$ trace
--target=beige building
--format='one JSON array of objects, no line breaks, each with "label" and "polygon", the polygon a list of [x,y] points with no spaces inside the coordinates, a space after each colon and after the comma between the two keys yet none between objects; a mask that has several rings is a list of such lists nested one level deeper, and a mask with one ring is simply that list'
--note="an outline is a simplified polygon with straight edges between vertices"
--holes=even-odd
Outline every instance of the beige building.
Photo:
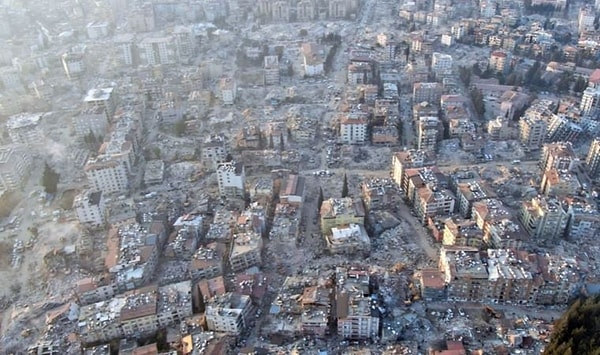
[{"label": "beige building", "polygon": [[540,191],[544,196],[561,196],[574,195],[582,188],[575,174],[565,170],[550,169],[545,171],[542,176]]},{"label": "beige building", "polygon": [[566,231],[569,218],[569,214],[562,207],[558,200],[554,199],[550,199],[541,196],[530,199],[530,201],[523,201],[522,206],[519,212],[519,218],[530,236],[536,240],[536,241],[552,245],[564,237]]},{"label": "beige building", "polygon": [[226,294],[214,297],[207,303],[205,313],[208,330],[227,333],[234,335],[240,335],[245,329],[249,327],[249,323],[253,307],[249,296],[228,292]]},{"label": "beige building", "polygon": [[436,165],[435,156],[430,153],[423,150],[408,150],[394,153],[392,157],[392,176],[395,183],[406,192],[407,181],[406,170],[410,169]]},{"label": "beige building", "polygon": [[260,234],[253,232],[247,232],[234,235],[231,249],[229,257],[229,262],[233,271],[241,271],[253,266],[259,265],[261,261],[262,239]]},{"label": "beige building", "polygon": [[365,211],[362,201],[358,199],[353,200],[350,196],[345,198],[333,198],[323,201],[320,211],[321,227],[321,232],[325,235],[330,235],[332,228],[345,225],[354,224],[364,225]]},{"label": "beige building", "polygon": [[483,231],[479,228],[474,220],[463,219],[458,217],[452,217],[445,220],[444,224],[443,237],[442,241],[443,245],[449,245],[466,246],[478,248],[483,245]]},{"label": "beige building", "polygon": [[519,138],[520,142],[524,145],[527,150],[534,151],[540,149],[544,141],[546,134],[547,127],[547,123],[543,119],[525,115],[527,116],[522,117],[519,123]]},{"label": "beige building", "polygon": [[104,199],[101,191],[84,190],[80,194],[76,196],[73,202],[73,208],[81,225],[90,226],[95,228],[103,226],[105,223],[105,218],[106,208]]},{"label": "beige building", "polygon": [[434,187],[424,186],[426,187],[417,188],[416,193],[416,197],[414,203],[414,210],[417,217],[422,223],[426,223],[428,218],[438,216],[445,216],[454,213],[456,199],[450,190]]},{"label": "beige building", "polygon": [[539,165],[543,171],[552,169],[561,170],[570,170],[573,166],[574,162],[578,161],[574,151],[570,142],[559,142],[557,143],[548,143],[543,146]]}]

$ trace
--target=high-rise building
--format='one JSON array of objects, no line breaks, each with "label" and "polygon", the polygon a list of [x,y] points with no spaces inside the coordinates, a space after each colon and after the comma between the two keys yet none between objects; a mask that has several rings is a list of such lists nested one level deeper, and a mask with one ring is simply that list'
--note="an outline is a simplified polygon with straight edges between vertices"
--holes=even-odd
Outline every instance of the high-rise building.
[{"label": "high-rise building", "polygon": [[0,147],[0,189],[7,191],[18,189],[21,185],[30,171],[32,164],[30,155],[24,149],[17,146],[6,146],[4,147]]},{"label": "high-rise building", "polygon": [[549,170],[553,168],[559,170],[571,170],[573,164],[577,159],[577,158],[570,142],[559,142],[553,143],[544,144],[540,160],[539,165],[542,170]]},{"label": "high-rise building", "polygon": [[436,117],[421,117],[417,124],[417,147],[422,150],[429,151],[436,151],[440,128],[440,120]]},{"label": "high-rise building", "polygon": [[74,209],[80,224],[95,227],[99,227],[103,225],[105,221],[105,212],[106,208],[104,199],[101,191],[84,190],[80,194],[76,196],[73,202],[73,209]]},{"label": "high-rise building", "polygon": [[209,330],[239,335],[242,331],[248,327],[251,319],[252,304],[249,296],[235,293],[228,292],[226,294],[213,297],[207,304],[205,313],[207,326]]},{"label": "high-rise building", "polygon": [[590,176],[594,178],[598,178],[600,174],[600,138],[593,139],[593,141],[589,149],[586,159],[585,163]]},{"label": "high-rise building", "polygon": [[105,157],[101,158],[93,158],[89,159],[84,168],[88,181],[93,190],[100,191],[106,194],[126,192],[129,187],[129,178],[126,164],[109,158],[110,157]]},{"label": "high-rise building", "polygon": [[525,148],[531,151],[538,150],[542,145],[546,136],[547,124],[543,119],[535,117],[529,116],[524,116],[519,123],[519,139],[521,143],[525,146]]},{"label": "high-rise building", "polygon": [[142,40],[139,45],[141,49],[141,53],[140,54],[144,63],[149,65],[170,64],[175,62],[176,54],[176,50],[173,45],[173,38],[169,36],[162,37],[149,37]]},{"label": "high-rise building", "polygon": [[578,19],[578,29],[580,33],[594,31],[595,13],[592,8],[583,7],[579,10]]},{"label": "high-rise building", "polygon": [[138,64],[137,48],[135,44],[135,36],[132,34],[123,34],[121,35],[115,36],[114,41],[117,53],[117,57],[121,65],[130,66],[134,66]]},{"label": "high-rise building", "polygon": [[264,81],[265,85],[275,85],[279,84],[280,80],[280,68],[278,56],[274,55],[270,56],[264,56]]},{"label": "high-rise building", "polygon": [[594,115],[598,110],[600,106],[600,87],[595,87],[589,86],[583,91],[580,103],[580,110],[582,115]]},{"label": "high-rise building", "polygon": [[6,127],[10,138],[13,143],[28,145],[38,145],[43,143],[44,139],[44,135],[41,127],[39,123],[42,117],[42,113],[23,113],[11,116],[6,124]]},{"label": "high-rise building", "polygon": [[549,199],[541,196],[533,198],[529,201],[523,201],[519,214],[520,220],[531,237],[538,241],[549,243],[553,243],[564,236],[569,218],[568,214],[562,207],[558,200],[551,198]]},{"label": "high-rise building", "polygon": [[340,120],[340,138],[342,143],[349,144],[362,144],[366,143],[368,138],[367,133],[367,127],[368,123],[366,117],[360,114],[350,113],[342,116]]},{"label": "high-rise building", "polygon": [[116,110],[117,102],[116,92],[114,88],[110,87],[106,88],[98,88],[89,90],[87,94],[84,99],[84,102],[87,107],[92,109],[99,108],[103,110],[105,115],[108,122],[112,122],[115,111]]},{"label": "high-rise building", "polygon": [[244,197],[245,193],[245,180],[246,180],[244,167],[242,163],[232,161],[230,162],[224,162],[220,164],[217,169],[217,177],[220,197]]}]

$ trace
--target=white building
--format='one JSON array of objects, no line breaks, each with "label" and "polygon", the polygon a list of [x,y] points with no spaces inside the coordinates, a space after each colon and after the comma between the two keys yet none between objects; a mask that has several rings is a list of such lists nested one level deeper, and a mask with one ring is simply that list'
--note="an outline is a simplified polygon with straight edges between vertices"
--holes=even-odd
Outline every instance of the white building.
[{"label": "white building", "polygon": [[580,9],[578,17],[578,29],[580,33],[594,31],[595,14],[593,10],[589,8],[584,7]]},{"label": "white building", "polygon": [[103,158],[91,158],[86,164],[84,168],[88,181],[92,189],[97,191],[101,191],[107,194],[127,192],[129,185],[128,169],[125,163],[117,161],[105,157]]},{"label": "white building", "polygon": [[213,331],[222,332],[238,335],[247,328],[252,309],[251,301],[249,296],[229,292],[225,294],[213,297],[206,306],[205,315],[208,329]]},{"label": "white building", "polygon": [[340,122],[340,139],[342,143],[349,144],[362,144],[366,143],[368,138],[367,131],[367,119],[361,115],[357,114],[350,113],[341,117]]},{"label": "white building", "polygon": [[237,86],[235,80],[232,78],[222,78],[219,83],[219,90],[222,101],[224,105],[232,105],[235,101],[237,94]]},{"label": "white building", "polygon": [[220,135],[215,135],[210,137],[202,144],[202,162],[204,167],[208,168],[212,170],[216,170],[219,164],[226,162],[227,157],[228,153],[228,146],[225,141],[224,137]]},{"label": "white building", "polygon": [[175,63],[176,51],[173,44],[173,38],[168,36],[163,37],[150,37],[142,40],[139,45],[141,51],[140,56],[144,63],[150,65],[168,64]]},{"label": "white building", "polygon": [[80,194],[76,196],[73,202],[73,209],[74,209],[80,224],[95,227],[100,227],[104,225],[105,221],[105,214],[106,208],[104,199],[101,191],[84,190]]},{"label": "white building", "polygon": [[345,226],[331,228],[331,235],[326,235],[325,237],[328,248],[332,253],[343,253],[370,252],[371,247],[369,237],[364,227],[359,224],[350,224]]},{"label": "white building", "polygon": [[137,49],[135,45],[135,36],[132,34],[121,34],[123,35],[115,36],[114,41],[117,53],[117,57],[122,65],[131,66],[137,64],[136,55]]},{"label": "white building", "polygon": [[86,70],[85,53],[85,48],[82,48],[81,51],[75,51],[64,53],[61,57],[61,62],[65,73],[68,79],[76,79],[83,75]]},{"label": "white building", "polygon": [[102,38],[108,36],[109,32],[109,26],[108,22],[102,21],[95,21],[88,23],[86,27],[87,33],[89,39],[97,39]]},{"label": "white building", "polygon": [[442,53],[434,52],[432,55],[432,63],[431,65],[432,71],[438,75],[452,69],[453,63],[453,59],[451,55],[446,54]]},{"label": "white building", "polygon": [[276,85],[280,83],[280,71],[279,58],[276,55],[264,56],[264,81],[265,85]]},{"label": "white building", "polygon": [[115,89],[111,87],[101,88],[90,89],[87,93],[83,100],[87,108],[100,108],[104,111],[107,121],[111,122],[116,109],[117,103],[116,93]]},{"label": "white building", "polygon": [[303,60],[304,75],[309,76],[314,76],[323,75],[324,71],[324,52],[322,48],[314,44],[310,43],[303,43],[301,49]]},{"label": "white building", "polygon": [[44,135],[41,127],[39,123],[42,117],[42,113],[21,113],[10,117],[6,125],[10,139],[14,143],[29,145],[38,145],[43,143],[44,139]]},{"label": "white building", "polygon": [[531,150],[536,150],[540,149],[543,143],[546,136],[547,124],[544,120],[540,118],[524,116],[521,119],[519,123],[519,138],[520,142],[524,145],[526,149]]},{"label": "white building", "polygon": [[582,115],[592,115],[597,112],[600,105],[600,87],[592,87],[588,86],[584,91],[580,103],[580,108]]},{"label": "white building", "polygon": [[0,188],[5,191],[11,191],[19,188],[29,173],[32,163],[31,158],[24,149],[17,147],[6,146],[4,147],[0,147]]},{"label": "white building", "polygon": [[243,197],[245,193],[245,180],[246,180],[244,167],[242,163],[238,163],[231,161],[233,162],[225,162],[218,165],[217,172],[217,177],[220,197]]}]

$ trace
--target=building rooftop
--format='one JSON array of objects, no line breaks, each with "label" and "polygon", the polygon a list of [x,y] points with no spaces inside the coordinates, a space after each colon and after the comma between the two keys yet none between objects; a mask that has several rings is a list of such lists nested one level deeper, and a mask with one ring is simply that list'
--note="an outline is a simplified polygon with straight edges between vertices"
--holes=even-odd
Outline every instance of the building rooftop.
[{"label": "building rooftop", "polygon": [[95,102],[105,101],[109,100],[114,90],[114,88],[98,88],[94,89],[90,89],[84,99],[84,102],[88,103]]},{"label": "building rooftop", "polygon": [[320,212],[322,218],[334,218],[338,216],[349,214],[359,217],[365,215],[364,207],[361,200],[354,200],[349,197],[344,198],[331,198],[327,200],[323,201]]},{"label": "building rooftop", "polygon": [[43,113],[21,113],[16,115],[10,116],[6,124],[8,129],[17,129],[29,127],[38,125],[42,117]]}]

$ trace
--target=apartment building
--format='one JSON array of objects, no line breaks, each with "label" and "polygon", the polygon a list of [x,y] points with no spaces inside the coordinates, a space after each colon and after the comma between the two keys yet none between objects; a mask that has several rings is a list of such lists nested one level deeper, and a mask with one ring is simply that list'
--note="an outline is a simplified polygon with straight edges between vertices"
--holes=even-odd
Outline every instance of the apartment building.
[{"label": "apartment building", "polygon": [[120,64],[126,66],[137,66],[139,61],[137,47],[135,43],[135,36],[132,34],[121,34],[114,37],[113,41],[114,41],[116,51],[116,55],[118,59]]},{"label": "apartment building", "polygon": [[600,138],[595,138],[592,142],[586,157],[585,163],[587,170],[592,178],[596,179],[600,177]]},{"label": "apartment building", "polygon": [[223,275],[223,263],[225,251],[223,246],[215,242],[213,242],[204,246],[200,246],[194,253],[189,263],[188,270],[190,276],[193,281],[204,279],[211,279],[218,276]]},{"label": "apartment building", "polygon": [[42,113],[21,113],[9,117],[6,126],[10,139],[13,143],[33,146],[43,144],[45,138],[40,122],[42,118]]},{"label": "apartment building", "polygon": [[304,75],[309,77],[316,76],[324,74],[324,68],[325,52],[323,48],[314,43],[303,43],[301,47],[301,51],[303,62],[302,66],[304,71]]},{"label": "apartment building", "polygon": [[23,184],[31,169],[32,163],[31,157],[24,147],[16,146],[5,146],[0,148],[0,189],[4,191],[12,191],[18,189]]},{"label": "apartment building", "polygon": [[578,160],[570,142],[559,142],[555,143],[548,143],[543,146],[539,164],[540,168],[544,171],[552,169],[561,170],[572,170],[574,163]]},{"label": "apartment building", "polygon": [[441,83],[431,82],[418,82],[413,85],[413,102],[418,103],[427,102],[435,105],[439,105],[441,97],[443,93],[443,87]]},{"label": "apartment building", "polygon": [[320,211],[321,226],[321,230],[324,235],[327,235],[331,233],[332,228],[352,224],[357,224],[364,225],[365,211],[362,201],[363,200],[347,197],[345,198],[333,198],[323,201]]},{"label": "apartment building", "polygon": [[398,201],[398,190],[392,179],[384,178],[368,178],[360,184],[361,194],[365,207],[367,211],[385,209],[393,207]]},{"label": "apartment building", "polygon": [[72,118],[73,130],[78,137],[85,137],[91,133],[96,137],[106,136],[109,124],[105,110],[99,107],[95,107],[93,108],[85,108],[78,114]]},{"label": "apartment building", "polygon": [[116,110],[118,100],[116,90],[110,86],[106,88],[97,88],[89,90],[83,100],[85,105],[89,110],[93,111],[97,109],[102,109],[106,117],[106,122],[113,122],[113,116]]},{"label": "apartment building", "polygon": [[228,333],[234,335],[240,335],[244,330],[248,328],[251,317],[253,311],[253,307],[249,296],[230,292],[213,297],[207,304],[205,313],[206,321],[208,329],[212,331]]},{"label": "apartment building", "polygon": [[435,157],[432,153],[422,150],[416,150],[412,149],[409,150],[397,152],[392,155],[392,177],[397,186],[406,192],[407,181],[406,172],[407,169],[422,168],[420,167],[432,166],[436,164]]},{"label": "apartment building", "polygon": [[439,119],[436,117],[421,117],[417,123],[417,128],[416,126],[417,134],[417,145],[418,149],[428,151],[436,151],[437,147],[437,143],[440,137],[440,129],[441,127]]},{"label": "apartment building", "polygon": [[152,66],[164,64],[172,64],[176,62],[176,51],[174,38],[170,36],[165,36],[163,37],[149,37],[145,38],[139,42],[140,54],[140,58],[143,64],[151,65]]},{"label": "apartment building", "polygon": [[219,163],[217,170],[217,178],[220,197],[244,197],[245,193],[245,187],[246,179],[244,166],[238,162],[231,161],[231,162]]},{"label": "apartment building", "polygon": [[437,75],[441,75],[452,69],[453,64],[453,60],[452,56],[444,53],[434,52],[432,55],[432,62],[431,67],[433,72]]},{"label": "apartment building", "polygon": [[211,170],[216,170],[219,165],[226,162],[229,151],[227,142],[225,141],[225,137],[221,135],[210,135],[202,145],[202,154],[201,152],[203,166]]},{"label": "apartment building", "polygon": [[25,87],[21,79],[21,75],[20,71],[16,68],[12,66],[6,66],[4,67],[0,67],[0,80],[5,90],[18,94],[25,94]]},{"label": "apartment building", "polygon": [[582,199],[568,197],[563,200],[563,209],[566,209],[569,219],[567,229],[567,236],[570,240],[577,241],[593,238],[597,235],[600,230],[600,214],[595,205]]},{"label": "apartment building", "polygon": [[444,227],[442,239],[442,244],[447,245],[466,246],[478,248],[483,245],[483,231],[479,228],[474,220],[461,218],[456,216],[448,218],[444,222]]},{"label": "apartment building", "polygon": [[529,234],[533,238],[539,243],[550,245],[554,245],[559,240],[563,238],[567,229],[569,215],[562,207],[558,200],[551,198],[547,198],[539,196],[533,198],[529,201],[523,201],[518,217]]},{"label": "apartment building", "polygon": [[86,72],[87,68],[86,60],[85,55],[85,46],[81,50],[73,49],[70,51],[61,55],[61,63],[65,74],[69,80],[74,80],[79,78]]},{"label": "apartment building", "polygon": [[416,189],[416,193],[413,208],[417,217],[422,223],[426,223],[429,217],[446,216],[454,213],[456,199],[450,190],[445,189],[434,186],[424,186]]},{"label": "apartment building", "polygon": [[533,151],[540,149],[546,137],[547,125],[546,121],[540,118],[535,117],[526,115],[519,120],[519,139],[521,143],[522,143],[526,150]]},{"label": "apartment building", "polygon": [[458,212],[465,218],[471,218],[471,211],[473,203],[488,198],[495,198],[496,196],[490,188],[482,181],[472,181],[474,182],[462,183],[458,183],[457,186],[456,192],[458,208]]},{"label": "apartment building", "polygon": [[73,204],[73,208],[81,225],[89,226],[95,228],[103,226],[106,220],[105,218],[106,208],[105,201],[103,197],[102,191],[93,191],[88,189],[83,191],[74,198]]},{"label": "apartment building", "polygon": [[280,82],[280,69],[279,58],[275,54],[271,56],[264,56],[264,63],[263,67],[264,71],[264,85],[278,85]]},{"label": "apartment building", "polygon": [[305,191],[305,187],[306,179],[300,175],[290,174],[287,178],[283,183],[280,192],[279,197],[280,195],[279,203],[284,204],[288,204],[296,207],[300,207],[304,201]]},{"label": "apartment building", "polygon": [[302,295],[302,299],[301,303],[302,307],[301,325],[303,335],[310,335],[324,338],[329,333],[329,329],[328,325],[331,312],[331,299],[332,289],[322,286],[310,286],[304,288]]},{"label": "apartment building", "polygon": [[582,115],[594,116],[598,112],[600,105],[600,86],[589,86],[583,91],[579,107]]},{"label": "apartment building", "polygon": [[372,307],[374,301],[370,298],[369,281],[369,274],[367,270],[359,266],[348,269],[338,267],[336,270],[336,288],[335,295],[336,309],[335,318],[337,322],[337,332],[340,337],[353,340],[370,339],[377,337],[379,333],[379,328],[380,316],[377,307]]},{"label": "apartment building", "polygon": [[546,196],[553,196],[557,197],[561,196],[574,195],[582,188],[577,177],[575,174],[565,170],[551,169],[543,172],[540,188],[540,193]]},{"label": "apartment building", "polygon": [[219,82],[219,92],[221,100],[224,105],[233,105],[237,96],[237,85],[235,79],[231,78],[222,78]]},{"label": "apartment building", "polygon": [[101,156],[96,158],[90,158],[84,167],[84,171],[91,188],[96,191],[101,191],[105,194],[122,193],[128,191],[129,187],[129,178],[127,165],[121,162],[114,160],[110,157],[105,156]]},{"label": "apartment building", "polygon": [[368,255],[371,249],[370,240],[368,235],[363,225],[351,223],[345,226],[335,227],[331,228],[331,234],[325,236],[327,247],[332,254],[348,254],[361,253],[364,255]]},{"label": "apartment building", "polygon": [[367,118],[364,115],[356,113],[350,113],[340,117],[340,139],[342,143],[347,144],[365,144],[368,140],[368,134],[367,130],[368,124]]},{"label": "apartment building", "polygon": [[260,265],[261,261],[262,239],[261,235],[255,232],[247,232],[243,233],[234,234],[231,249],[229,256],[229,262],[232,270],[236,272],[241,271],[253,266]]},{"label": "apartment building", "polygon": [[510,55],[503,51],[493,51],[490,55],[489,63],[489,67],[493,70],[500,73],[506,73],[510,68]]},{"label": "apartment building", "polygon": [[138,289],[116,296],[108,301],[103,301],[80,307],[78,323],[78,334],[84,343],[104,342],[129,337],[150,335],[162,328],[177,324],[185,318],[192,315],[191,281],[182,282],[158,287],[154,285]]},{"label": "apartment building", "polygon": [[595,11],[591,8],[586,7],[582,7],[579,11],[577,24],[579,33],[592,32],[595,30],[595,22],[596,16]]}]

